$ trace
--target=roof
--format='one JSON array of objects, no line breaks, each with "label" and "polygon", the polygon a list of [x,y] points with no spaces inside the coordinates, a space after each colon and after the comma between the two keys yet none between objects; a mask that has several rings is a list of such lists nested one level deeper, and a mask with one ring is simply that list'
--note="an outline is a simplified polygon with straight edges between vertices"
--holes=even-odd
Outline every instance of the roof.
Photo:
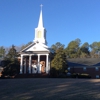
[{"label": "roof", "polygon": [[34,42],[32,43],[28,46],[19,52],[20,53],[31,53],[35,52],[33,53],[38,52],[38,53],[41,52],[49,52],[47,53],[53,52],[52,49],[48,48],[49,47],[44,44],[38,42]]},{"label": "roof", "polygon": [[67,59],[68,65],[71,66],[100,66],[100,58],[74,58],[70,59]]}]

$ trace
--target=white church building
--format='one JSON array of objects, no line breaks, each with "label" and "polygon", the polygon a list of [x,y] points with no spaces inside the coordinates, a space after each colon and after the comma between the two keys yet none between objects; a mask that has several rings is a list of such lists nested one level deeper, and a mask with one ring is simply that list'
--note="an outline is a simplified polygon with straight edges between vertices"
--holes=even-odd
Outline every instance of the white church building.
[{"label": "white church building", "polygon": [[46,38],[46,30],[43,25],[43,19],[42,12],[42,8],[41,8],[39,20],[37,29],[36,27],[35,30],[35,36],[33,42],[34,43],[32,43],[28,46],[22,50],[20,52],[21,57],[20,60],[20,74],[33,74],[40,73],[38,74],[44,73],[49,74],[50,70],[50,50],[47,45]]}]

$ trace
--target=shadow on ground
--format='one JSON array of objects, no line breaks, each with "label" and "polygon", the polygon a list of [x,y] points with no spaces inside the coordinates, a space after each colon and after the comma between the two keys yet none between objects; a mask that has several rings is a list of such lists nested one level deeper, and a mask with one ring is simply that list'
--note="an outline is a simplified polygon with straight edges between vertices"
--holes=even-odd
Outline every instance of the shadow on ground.
[{"label": "shadow on ground", "polygon": [[0,79],[0,100],[34,100],[47,100],[45,99],[52,100],[100,100],[100,80],[98,79],[70,79],[52,78],[30,78],[26,79]]}]

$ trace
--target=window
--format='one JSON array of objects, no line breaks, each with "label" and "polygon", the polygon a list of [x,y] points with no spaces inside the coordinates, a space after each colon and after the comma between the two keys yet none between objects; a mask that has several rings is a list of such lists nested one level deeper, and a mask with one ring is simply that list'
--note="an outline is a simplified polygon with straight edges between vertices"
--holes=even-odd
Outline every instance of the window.
[{"label": "window", "polygon": [[83,67],[83,71],[86,71],[86,67]]},{"label": "window", "polygon": [[70,71],[70,67],[68,67],[68,71]]},{"label": "window", "polygon": [[95,67],[95,70],[98,71],[100,69],[97,67]]},{"label": "window", "polygon": [[99,78],[99,75],[96,75],[96,78]]},{"label": "window", "polygon": [[41,38],[42,34],[41,35],[41,31],[38,31],[37,36],[37,38]]}]

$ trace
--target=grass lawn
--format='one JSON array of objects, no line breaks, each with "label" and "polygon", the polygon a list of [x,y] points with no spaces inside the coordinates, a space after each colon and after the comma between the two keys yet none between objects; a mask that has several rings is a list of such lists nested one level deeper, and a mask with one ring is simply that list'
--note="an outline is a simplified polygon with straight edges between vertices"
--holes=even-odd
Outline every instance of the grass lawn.
[{"label": "grass lawn", "polygon": [[100,79],[70,79],[52,78],[26,78],[28,79],[22,78],[24,79],[0,79],[0,100],[100,100]]}]

